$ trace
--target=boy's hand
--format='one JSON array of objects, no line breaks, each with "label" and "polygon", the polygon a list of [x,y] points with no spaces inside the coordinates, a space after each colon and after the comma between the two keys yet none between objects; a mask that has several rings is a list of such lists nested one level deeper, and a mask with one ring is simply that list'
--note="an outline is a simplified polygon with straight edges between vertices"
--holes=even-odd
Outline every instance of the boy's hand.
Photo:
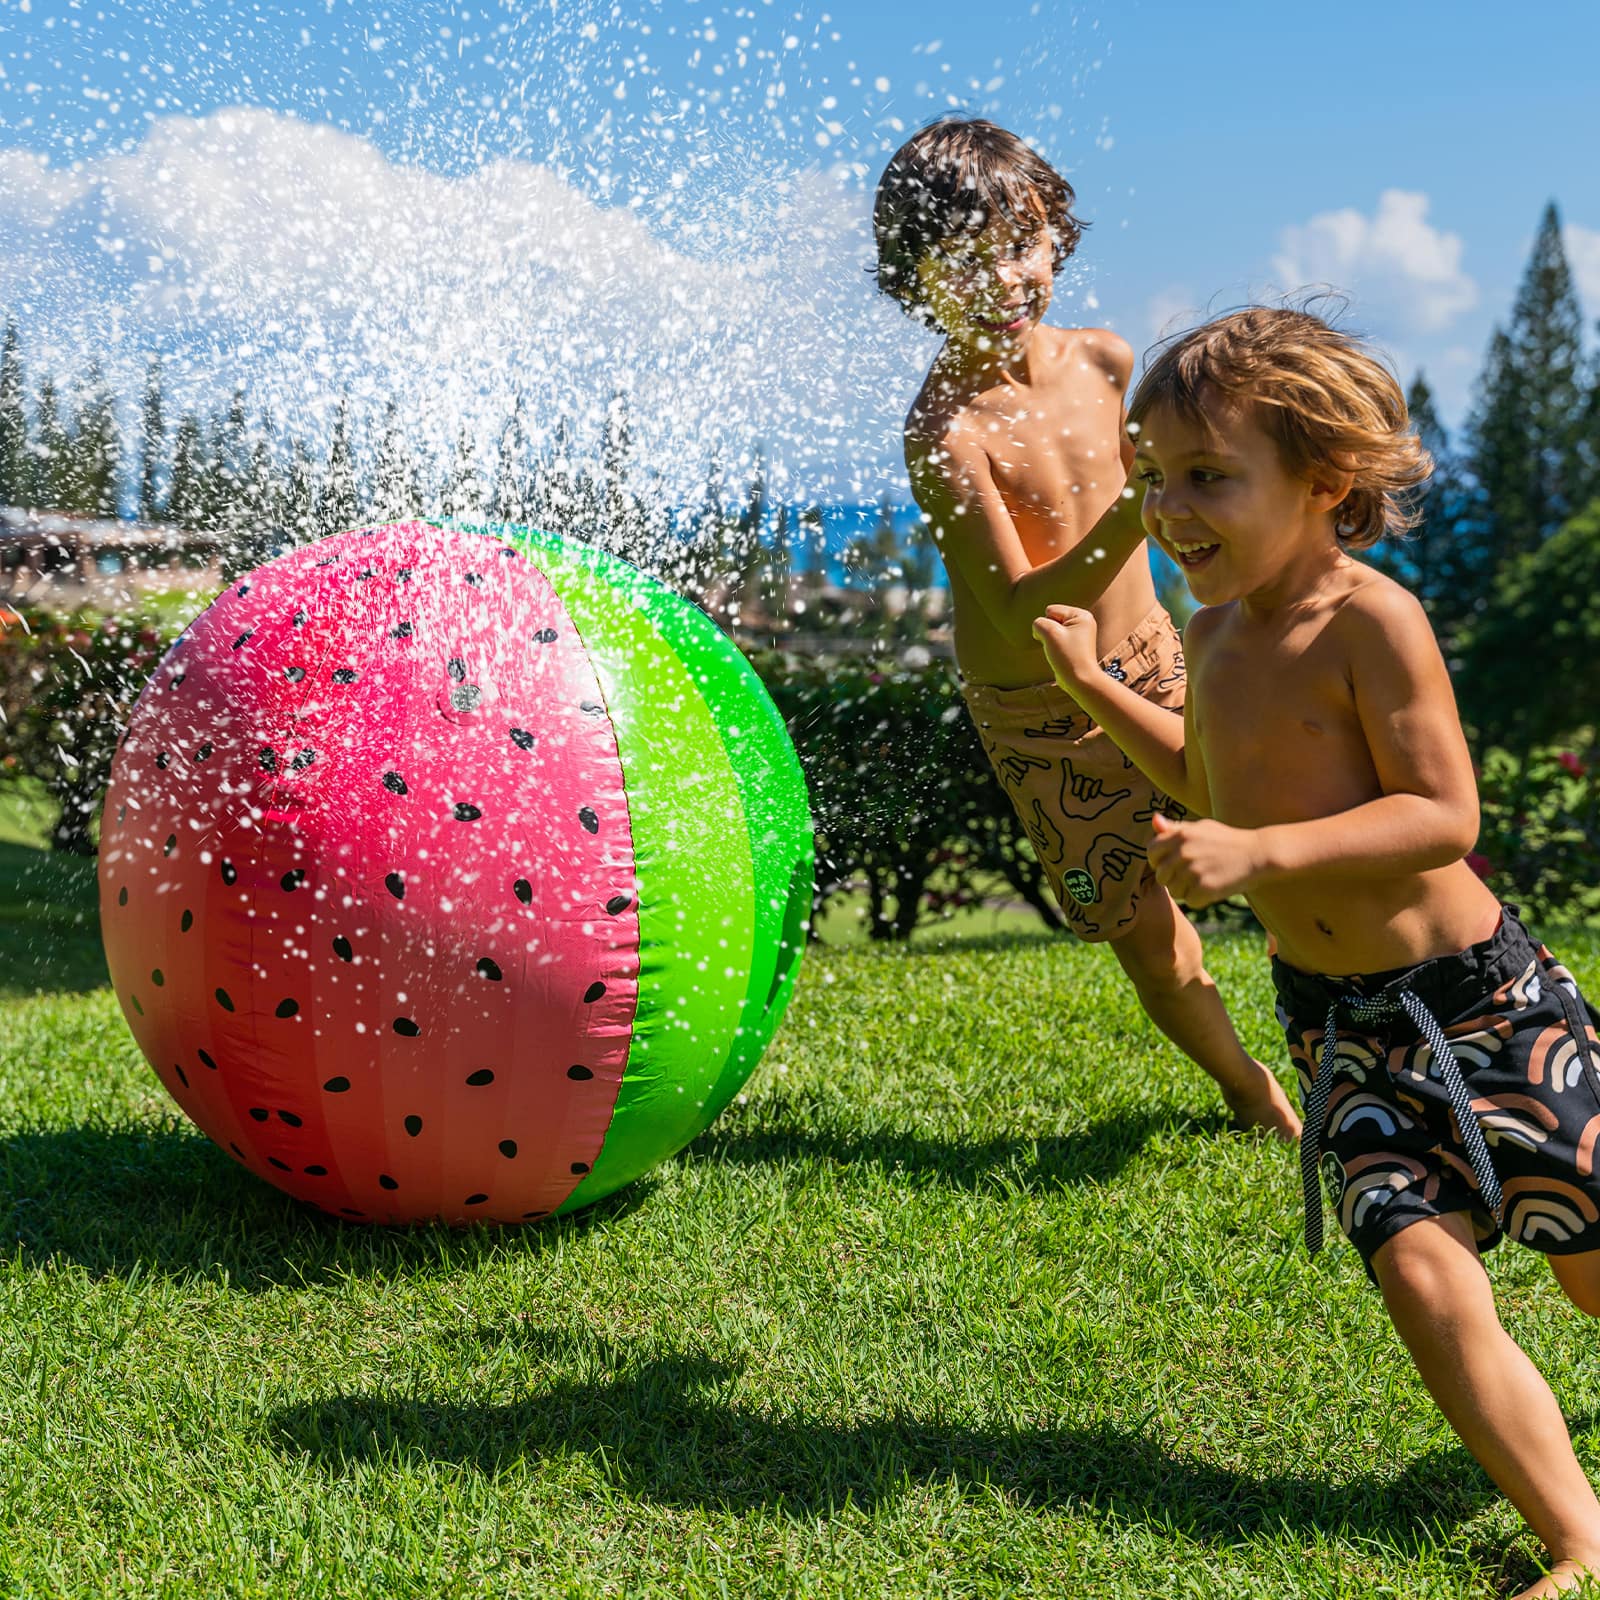
[{"label": "boy's hand", "polygon": [[1064,605],[1050,605],[1043,616],[1034,621],[1032,631],[1041,644],[1048,662],[1059,684],[1069,691],[1077,684],[1093,681],[1099,671],[1096,623],[1091,611]]},{"label": "boy's hand", "polygon": [[1175,900],[1199,909],[1248,888],[1262,869],[1259,847],[1253,830],[1235,828],[1206,819],[1176,823],[1159,813],[1151,818],[1156,837],[1148,852],[1149,863]]}]

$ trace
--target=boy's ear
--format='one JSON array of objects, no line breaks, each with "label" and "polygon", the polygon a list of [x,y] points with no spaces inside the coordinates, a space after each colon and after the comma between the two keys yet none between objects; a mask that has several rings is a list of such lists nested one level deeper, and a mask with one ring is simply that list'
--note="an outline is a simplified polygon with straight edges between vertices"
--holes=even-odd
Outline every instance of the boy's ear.
[{"label": "boy's ear", "polygon": [[1350,472],[1338,472],[1326,467],[1316,469],[1310,480],[1312,495],[1319,508],[1326,511],[1334,510],[1347,499],[1354,486],[1354,474]]}]

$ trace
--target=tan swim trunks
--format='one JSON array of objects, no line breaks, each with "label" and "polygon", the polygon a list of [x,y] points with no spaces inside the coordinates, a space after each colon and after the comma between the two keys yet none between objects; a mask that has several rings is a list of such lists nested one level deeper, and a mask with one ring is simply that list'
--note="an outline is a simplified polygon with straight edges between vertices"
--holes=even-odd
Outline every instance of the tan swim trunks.
[{"label": "tan swim trunks", "polygon": [[[1180,820],[1186,809],[1153,787],[1071,697],[1052,681],[1010,689],[963,682],[963,694],[990,761],[1023,824],[1074,933],[1090,943],[1114,939],[1133,925],[1140,899],[1156,880],[1146,861],[1155,811]],[[1102,669],[1156,705],[1182,715],[1186,683],[1181,638],[1164,608],[1158,607],[1100,662]]]}]

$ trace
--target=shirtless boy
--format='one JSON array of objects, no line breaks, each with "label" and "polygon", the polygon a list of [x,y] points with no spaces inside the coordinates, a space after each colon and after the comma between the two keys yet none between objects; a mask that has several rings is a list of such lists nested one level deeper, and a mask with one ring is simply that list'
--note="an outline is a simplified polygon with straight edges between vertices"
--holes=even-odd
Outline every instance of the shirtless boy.
[{"label": "shirtless boy", "polygon": [[1178,635],[1155,594],[1141,526],[1121,503],[1133,447],[1124,430],[1122,399],[1133,365],[1129,345],[1108,330],[1042,327],[1055,277],[1079,240],[1072,188],[1034,150],[994,123],[951,117],[924,128],[895,153],[879,184],[875,206],[879,285],[945,338],[906,420],[905,451],[910,480],[949,573],[955,645],[966,701],[1000,781],[1018,812],[1072,929],[1085,941],[1108,942],[1156,1026],[1217,1082],[1236,1121],[1294,1138],[1300,1123],[1280,1085],[1242,1047],[1204,964],[1199,936],[1149,869],[1147,857],[1155,816],[1184,814],[1169,794],[1145,782],[1081,706],[1056,686],[1031,631],[1033,619],[1052,601],[1086,607],[1108,642],[1099,669],[1177,722],[1184,703],[1184,667]]},{"label": "shirtless boy", "polygon": [[1277,942],[1272,977],[1305,1102],[1302,1168],[1308,1248],[1322,1240],[1319,1168],[1341,1228],[1359,1251],[1423,1380],[1457,1433],[1547,1546],[1552,1567],[1525,1595],[1555,1595],[1600,1574],[1600,1511],[1549,1386],[1502,1327],[1480,1255],[1505,1235],[1547,1254],[1558,1285],[1581,1310],[1600,1316],[1600,1048],[1595,1015],[1570,975],[1464,863],[1480,826],[1473,773],[1445,666],[1421,607],[1407,591],[1350,555],[1407,522],[1400,497],[1430,470],[1393,377],[1354,340],[1302,311],[1249,309],[1192,331],[1164,348],[1131,400],[1145,528],[1175,557],[1201,606],[1184,635],[1192,683],[1182,725],[1100,671],[1097,621],[1087,609],[1053,606],[1035,625],[1056,675],[1156,786],[1208,820],[1160,821],[1150,858],[1162,883],[1192,906],[1242,891]]}]

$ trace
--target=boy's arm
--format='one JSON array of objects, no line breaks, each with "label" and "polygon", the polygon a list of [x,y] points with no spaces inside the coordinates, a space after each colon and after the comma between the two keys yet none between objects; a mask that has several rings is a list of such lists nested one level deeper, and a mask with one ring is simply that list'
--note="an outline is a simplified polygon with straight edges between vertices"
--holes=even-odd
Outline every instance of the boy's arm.
[{"label": "boy's arm", "polygon": [[1374,582],[1352,597],[1340,619],[1349,640],[1351,678],[1357,712],[1383,794],[1377,798],[1331,816],[1254,830],[1261,862],[1253,883],[1312,872],[1366,877],[1420,872],[1452,864],[1473,848],[1479,828],[1479,807],[1469,751],[1461,728],[1448,673],[1421,604],[1398,585]]},{"label": "boy's arm", "polygon": [[[1159,791],[1171,796],[1190,812],[1203,815],[1209,812],[1209,794],[1198,742],[1193,737],[1192,697],[1186,694],[1183,716],[1154,704],[1103,671],[1099,665],[1097,631],[1092,614],[1077,608],[1052,604],[1033,626],[1058,682]],[[1198,612],[1185,631],[1185,657],[1191,664],[1206,626]]]},{"label": "boy's arm", "polygon": [[1081,541],[1058,557],[1035,567],[1030,561],[992,475],[988,458],[980,444],[958,427],[937,443],[907,440],[907,464],[916,501],[930,518],[933,536],[947,564],[955,568],[981,604],[994,630],[1015,647],[1030,643],[1033,620],[1053,601],[1088,607],[1098,600],[1145,537],[1137,517],[1118,516],[1120,497]]}]

